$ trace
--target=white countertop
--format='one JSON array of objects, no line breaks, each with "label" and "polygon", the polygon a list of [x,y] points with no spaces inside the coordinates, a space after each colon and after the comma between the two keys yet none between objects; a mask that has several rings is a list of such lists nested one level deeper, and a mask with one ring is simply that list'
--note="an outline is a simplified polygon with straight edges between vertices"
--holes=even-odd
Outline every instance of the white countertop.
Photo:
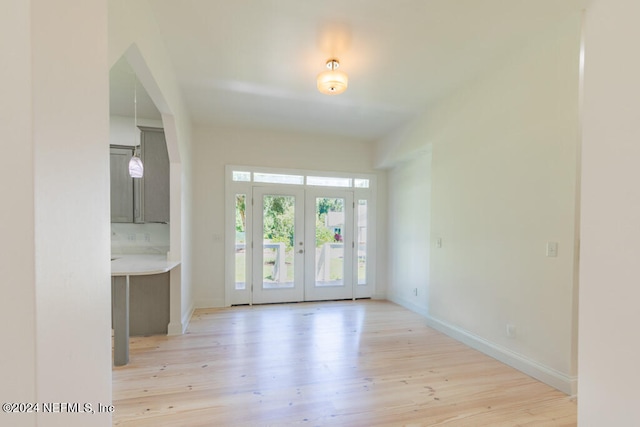
[{"label": "white countertop", "polygon": [[125,255],[112,255],[111,268],[111,276],[121,276],[144,275],[159,274],[167,272],[180,265],[180,261],[168,261],[166,255],[129,254]]}]

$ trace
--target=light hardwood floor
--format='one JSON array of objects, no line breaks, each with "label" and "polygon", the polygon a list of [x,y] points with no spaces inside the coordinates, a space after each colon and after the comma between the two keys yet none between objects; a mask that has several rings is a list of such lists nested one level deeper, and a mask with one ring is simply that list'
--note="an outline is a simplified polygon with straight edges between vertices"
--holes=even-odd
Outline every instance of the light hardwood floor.
[{"label": "light hardwood floor", "polygon": [[390,302],[364,300],[273,305],[196,310],[186,335],[172,337],[158,336],[131,339],[131,363],[113,370],[114,425],[125,426],[427,426],[576,426],[576,402],[568,396],[462,344],[426,326],[422,317]]}]

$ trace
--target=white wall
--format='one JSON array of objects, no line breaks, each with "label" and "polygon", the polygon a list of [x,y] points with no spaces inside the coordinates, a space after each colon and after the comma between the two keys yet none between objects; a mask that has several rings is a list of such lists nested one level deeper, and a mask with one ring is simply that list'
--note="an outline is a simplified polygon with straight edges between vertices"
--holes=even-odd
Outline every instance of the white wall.
[{"label": "white wall", "polygon": [[[574,307],[576,292],[575,258],[578,180],[578,89],[580,17],[576,15],[522,44],[519,50],[507,56],[485,75],[480,76],[432,109],[422,118],[380,144],[376,162],[381,165],[396,164],[432,143],[431,195],[431,240],[422,242],[431,248],[428,294],[428,315],[433,325],[569,393],[575,393],[577,371],[575,349],[576,333]],[[554,258],[545,257],[546,241],[559,242],[559,256]],[[390,285],[397,295],[407,294],[411,285],[406,280]],[[416,174],[417,194],[428,192],[429,180]],[[389,237],[402,236],[402,229],[390,218]],[[399,189],[390,186],[390,200],[407,198]],[[392,176],[412,176],[405,166],[398,166]],[[510,339],[506,333],[507,324],[515,326],[516,336]],[[391,256],[391,272],[403,267]],[[442,248],[435,248],[437,238],[442,238]],[[392,202],[390,217],[398,209]]]},{"label": "white wall", "polygon": [[[33,111],[33,136],[35,151],[35,213],[37,340],[37,401],[86,402],[91,400],[96,407],[99,401],[111,401],[111,343],[109,239],[109,188],[108,125],[107,36],[107,7],[105,2],[87,2],[72,0],[54,3],[41,0],[32,2]],[[54,420],[49,414],[39,413],[38,425],[85,425],[86,421],[73,414],[66,414]],[[110,416],[98,415],[94,425],[110,425]]]},{"label": "white wall", "polygon": [[159,128],[163,128],[163,124],[161,120],[144,119],[140,118],[134,121],[134,117],[128,117],[112,115],[110,117],[110,135],[109,144],[114,145],[135,146],[140,144],[140,131],[136,126],[142,126]]},{"label": "white wall", "polygon": [[388,179],[389,193],[389,239],[390,245],[388,253],[390,262],[387,298],[424,315],[428,315],[428,301],[430,266],[429,261],[430,257],[431,197],[431,149],[429,146],[411,160],[404,161],[389,171]]},{"label": "white wall", "polygon": [[[1,146],[5,154],[0,173],[1,192],[3,209],[0,209],[0,232],[2,236],[2,255],[0,259],[1,280],[0,317],[3,328],[4,341],[0,366],[0,401],[5,402],[36,402],[36,388],[38,380],[35,369],[36,362],[35,245],[34,218],[34,144],[32,136],[31,106],[31,30],[30,3],[22,0],[4,1],[0,15],[0,51],[3,56],[3,65],[0,69],[0,114]],[[35,426],[35,416],[1,413],[0,420],[1,425]]]},{"label": "white wall", "polygon": [[640,426],[637,385],[640,381],[640,342],[638,338],[640,285],[640,128],[637,121],[640,116],[640,62],[637,45],[640,35],[637,19],[640,14],[640,3],[635,0],[594,0],[586,15],[583,144],[582,166],[583,170],[580,288],[579,389],[578,412],[579,425],[592,427],[607,425],[625,427]]},{"label": "white wall", "polygon": [[[55,3],[42,0],[27,1],[3,1],[2,24],[3,54],[8,53],[9,59],[2,68],[2,110],[10,139],[3,146],[7,155],[2,170],[3,206],[11,206],[10,212],[3,212],[3,255],[3,279],[2,316],[4,325],[1,392],[3,402],[68,402],[109,404],[111,400],[111,350],[110,325],[108,112],[107,47],[107,1],[64,0]],[[83,426],[91,416],[91,426],[111,426],[111,414],[6,414],[0,413],[0,425]]]},{"label": "white wall", "polygon": [[[386,173],[372,170],[373,146],[367,142],[343,138],[329,138],[324,135],[314,135],[260,130],[213,128],[199,125],[195,128],[194,165],[194,198],[197,202],[192,225],[198,232],[194,239],[194,280],[196,292],[196,306],[201,307],[223,306],[225,302],[224,271],[224,252],[225,230],[224,224],[225,184],[224,177],[225,165],[229,164],[280,168],[369,173],[377,174],[379,186],[378,205],[387,202],[384,193]],[[386,274],[383,266],[379,266],[377,274]],[[384,218],[378,218],[379,229]]]}]

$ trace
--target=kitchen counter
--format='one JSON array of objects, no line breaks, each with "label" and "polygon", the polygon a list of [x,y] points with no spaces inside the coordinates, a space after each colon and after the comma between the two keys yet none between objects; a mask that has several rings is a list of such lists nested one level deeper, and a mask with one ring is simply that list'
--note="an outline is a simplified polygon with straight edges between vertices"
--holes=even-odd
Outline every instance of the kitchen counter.
[{"label": "kitchen counter", "polygon": [[113,255],[111,263],[111,276],[126,276],[147,275],[158,274],[167,272],[180,265],[180,261],[168,261],[166,255],[129,254],[127,255]]},{"label": "kitchen counter", "polygon": [[[131,281],[137,281],[148,280],[142,277],[132,280],[131,276],[142,276],[163,275],[167,278],[165,282],[165,305],[168,301],[168,313],[155,324],[161,323],[171,329],[166,323],[166,319],[169,318],[169,324],[180,324],[180,261],[169,261],[165,255],[130,254],[132,255],[113,255],[111,263],[112,289],[112,320],[114,332],[114,365],[119,366],[126,365],[129,360],[129,342],[131,309],[137,317],[149,318],[149,322],[160,314],[162,304],[158,300],[162,295],[161,288],[154,288],[162,285],[160,280],[156,285],[156,278],[151,279],[152,286],[144,300],[147,306],[146,311],[140,312],[140,305],[130,306]],[[142,284],[138,283],[136,289],[141,289]],[[170,272],[170,276],[165,274]]]}]

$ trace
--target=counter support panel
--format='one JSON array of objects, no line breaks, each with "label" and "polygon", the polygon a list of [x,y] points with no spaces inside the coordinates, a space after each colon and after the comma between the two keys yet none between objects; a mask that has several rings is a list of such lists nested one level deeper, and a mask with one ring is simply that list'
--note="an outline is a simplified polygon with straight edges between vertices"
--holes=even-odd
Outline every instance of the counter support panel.
[{"label": "counter support panel", "polygon": [[114,344],[114,366],[121,366],[126,365],[129,361],[129,276],[112,276],[113,312]]}]

